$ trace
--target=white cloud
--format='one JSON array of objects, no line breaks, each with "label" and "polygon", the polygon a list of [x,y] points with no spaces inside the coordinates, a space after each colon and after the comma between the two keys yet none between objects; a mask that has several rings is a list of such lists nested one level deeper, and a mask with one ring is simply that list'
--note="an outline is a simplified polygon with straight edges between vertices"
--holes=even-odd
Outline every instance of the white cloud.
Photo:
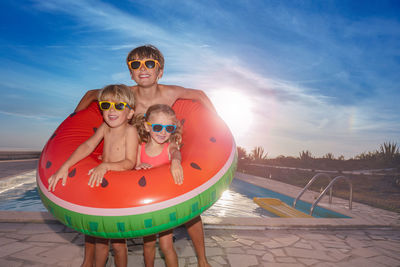
[{"label": "white cloud", "polygon": [[100,1],[84,0],[73,0],[69,1],[59,0],[52,0],[42,1],[38,0],[36,3],[36,7],[40,9],[52,12],[60,12],[68,14],[73,17],[85,27],[93,27],[94,30],[99,31],[115,31],[131,37],[143,39],[155,39],[165,41],[170,41],[171,37],[166,31],[159,27],[135,16],[129,13],[124,12],[109,4]]},{"label": "white cloud", "polygon": [[40,121],[52,120],[57,119],[55,120],[60,120],[61,118],[57,116],[46,115],[32,114],[19,113],[15,112],[11,112],[1,111],[0,109],[0,113],[1,115],[10,116],[26,119],[32,119]]},{"label": "white cloud", "polygon": [[128,71],[123,71],[125,72],[120,72],[112,74],[111,76],[112,80],[116,83],[121,83],[121,81],[128,80],[130,80],[130,77]]}]

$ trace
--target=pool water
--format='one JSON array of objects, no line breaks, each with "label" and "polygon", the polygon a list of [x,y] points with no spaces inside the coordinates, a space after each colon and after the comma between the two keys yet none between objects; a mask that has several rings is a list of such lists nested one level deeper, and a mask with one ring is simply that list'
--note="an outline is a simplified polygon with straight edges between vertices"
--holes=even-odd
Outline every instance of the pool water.
[{"label": "pool water", "polygon": [[[213,206],[203,213],[204,216],[219,217],[277,217],[277,216],[263,209],[253,202],[253,197],[262,197],[277,198],[291,206],[293,202],[293,198],[261,187],[256,186],[240,180],[234,179],[229,189],[225,191],[221,197]],[[48,211],[43,205],[36,189],[36,171],[31,172],[2,180],[0,180],[0,210],[31,211]],[[344,215],[319,207],[315,207],[313,217],[338,218],[350,218]],[[308,214],[311,204],[302,201],[298,201],[296,208]]]},{"label": "pool water", "polygon": [[[240,192],[241,196],[242,196],[251,200],[255,197],[259,197],[274,198],[279,199],[284,202],[290,206],[294,205],[293,204],[294,198],[271,190],[248,183],[238,179],[234,179],[230,187],[230,191],[236,192]],[[318,218],[351,218],[347,216],[324,208],[319,206],[316,206],[312,216]],[[296,204],[296,209],[297,209],[307,214],[309,214],[312,204],[299,200]],[[268,217],[276,217],[278,216],[272,215]],[[214,206],[218,204],[217,202]]]},{"label": "pool water", "polygon": [[30,211],[47,211],[47,209],[43,206],[40,198],[36,188],[36,170],[28,173],[5,179],[0,179],[0,210]]}]

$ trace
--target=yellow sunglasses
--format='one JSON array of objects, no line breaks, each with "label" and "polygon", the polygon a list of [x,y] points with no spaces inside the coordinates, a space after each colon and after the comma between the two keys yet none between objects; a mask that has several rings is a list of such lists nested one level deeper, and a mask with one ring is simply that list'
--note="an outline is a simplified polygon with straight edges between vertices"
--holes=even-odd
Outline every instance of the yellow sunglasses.
[{"label": "yellow sunglasses", "polygon": [[130,109],[133,109],[127,103],[123,102],[119,102],[115,103],[115,102],[104,101],[100,101],[99,104],[101,110],[106,111],[104,110],[108,110],[112,107],[114,107],[114,109],[120,111],[124,110],[126,106]]},{"label": "yellow sunglasses", "polygon": [[133,60],[128,62],[128,65],[130,69],[135,70],[139,69],[144,65],[147,70],[155,68],[156,64],[157,66],[157,63],[160,68],[160,63],[156,60],[151,59],[147,60]]}]

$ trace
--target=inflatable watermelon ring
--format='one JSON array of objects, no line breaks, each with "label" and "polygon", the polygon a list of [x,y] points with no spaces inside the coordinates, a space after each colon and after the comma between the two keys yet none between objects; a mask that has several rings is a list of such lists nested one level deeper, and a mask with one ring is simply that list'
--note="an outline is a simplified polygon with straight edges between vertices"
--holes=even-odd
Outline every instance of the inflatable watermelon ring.
[{"label": "inflatable watermelon ring", "polygon": [[67,226],[87,235],[109,238],[129,238],[149,235],[176,227],[196,217],[216,202],[223,191],[227,189],[234,175],[237,162],[237,154],[235,142],[229,129],[221,119],[198,103],[191,100],[179,100],[172,106],[183,126],[182,164],[184,171],[184,184],[175,185],[168,165],[147,170],[113,171],[106,173],[101,186],[92,188],[88,186],[88,171],[99,164],[98,156],[102,153],[102,144],[88,157],[76,164],[70,169],[67,184],[63,187],[59,181],[54,192],[48,192],[48,179],[81,143],[91,136],[103,120],[96,101],[86,109],[72,114],[60,125],[44,147],[39,162],[37,173],[38,190],[43,203],[50,213]]}]

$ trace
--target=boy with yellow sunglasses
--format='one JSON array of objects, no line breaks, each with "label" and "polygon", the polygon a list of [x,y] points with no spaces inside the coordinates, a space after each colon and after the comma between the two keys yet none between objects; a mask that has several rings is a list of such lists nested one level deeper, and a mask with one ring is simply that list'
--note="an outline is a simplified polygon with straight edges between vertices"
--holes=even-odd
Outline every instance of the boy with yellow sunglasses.
[{"label": "boy with yellow sunglasses", "polygon": [[[49,190],[54,191],[59,180],[62,180],[62,186],[66,184],[69,168],[92,153],[101,141],[104,140],[102,159],[102,163],[89,171],[90,178],[87,185],[92,187],[100,185],[104,176],[107,171],[120,171],[133,169],[136,165],[138,144],[138,134],[135,126],[129,123],[134,114],[133,108],[134,104],[134,95],[130,88],[124,85],[110,85],[103,88],[98,94],[99,107],[102,110],[104,122],[100,125],[93,135],[78,147],[64,163],[57,172],[49,178]],[[82,266],[93,266],[94,261],[96,266],[105,266],[109,251],[109,239],[91,237],[85,235],[85,242],[90,244],[90,250],[85,245],[85,258]],[[116,266],[127,266],[127,248],[125,239],[115,239],[111,241],[113,249]]]},{"label": "boy with yellow sunglasses", "polygon": [[[145,45],[133,49],[128,55],[126,61],[132,79],[137,85],[130,87],[135,96],[135,110],[136,114],[144,114],[149,107],[155,104],[163,104],[171,106],[179,99],[188,99],[197,100],[207,108],[215,112],[215,108],[205,93],[200,90],[190,89],[173,85],[167,85],[159,84],[158,81],[163,75],[164,63],[164,58],[161,52],[155,47],[151,45]],[[204,239],[204,233],[202,221],[200,215],[185,225],[192,240],[197,256],[199,267],[210,266],[206,259]],[[90,90],[83,97],[75,110],[76,112],[86,108],[92,101],[96,100],[96,95],[98,90]],[[85,261],[86,259],[86,254],[90,255],[92,248],[92,244],[85,242],[85,246],[87,253],[85,253]]]}]

